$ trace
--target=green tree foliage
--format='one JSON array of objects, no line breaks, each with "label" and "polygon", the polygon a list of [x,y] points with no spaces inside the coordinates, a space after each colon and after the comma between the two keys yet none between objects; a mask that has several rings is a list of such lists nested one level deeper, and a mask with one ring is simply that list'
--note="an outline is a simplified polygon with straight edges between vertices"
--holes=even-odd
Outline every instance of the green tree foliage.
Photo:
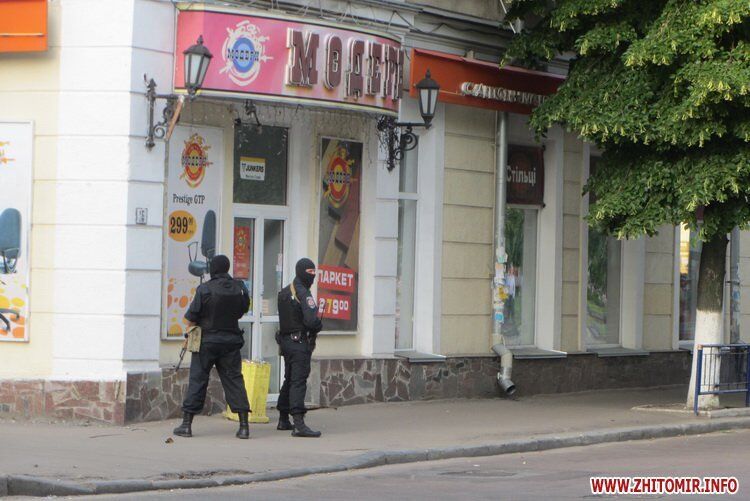
[{"label": "green tree foliage", "polygon": [[705,241],[725,235],[735,226],[747,228],[750,217],[750,0],[515,0],[508,17],[539,21],[513,40],[504,61],[536,68],[557,55],[571,58],[568,80],[534,112],[530,122],[540,135],[555,123],[597,145],[605,152],[586,188],[598,194],[590,209],[589,224],[622,239],[655,234],[659,225],[686,223],[696,227],[695,208],[706,206],[700,237]]}]

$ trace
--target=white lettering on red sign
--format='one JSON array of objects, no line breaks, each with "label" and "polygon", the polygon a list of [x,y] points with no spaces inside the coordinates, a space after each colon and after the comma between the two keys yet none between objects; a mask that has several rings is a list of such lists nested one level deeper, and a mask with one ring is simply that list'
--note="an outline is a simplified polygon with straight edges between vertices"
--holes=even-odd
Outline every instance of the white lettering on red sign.
[{"label": "white lettering on red sign", "polygon": [[327,266],[320,266],[317,271],[318,273],[318,288],[322,290],[341,291],[351,293],[355,292],[355,282],[354,271],[348,268]]},{"label": "white lettering on red sign", "polygon": [[350,320],[351,316],[351,297],[333,294],[328,294],[324,292],[319,292],[318,309],[321,318],[326,318],[342,320]]}]

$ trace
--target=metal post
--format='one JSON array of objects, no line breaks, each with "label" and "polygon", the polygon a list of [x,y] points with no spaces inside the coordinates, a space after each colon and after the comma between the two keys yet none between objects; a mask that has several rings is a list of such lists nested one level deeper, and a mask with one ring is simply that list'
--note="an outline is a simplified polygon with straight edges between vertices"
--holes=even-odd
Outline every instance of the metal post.
[{"label": "metal post", "polygon": [[747,364],[746,371],[746,394],[745,403],[746,407],[750,407],[750,345],[746,345],[745,349],[746,353]]},{"label": "metal post", "polygon": [[504,304],[501,299],[500,293],[505,283],[505,265],[506,261],[505,242],[505,224],[508,146],[507,130],[508,116],[507,112],[496,112],[496,131],[495,144],[496,148],[495,195],[495,223],[494,234],[495,240],[494,245],[495,249],[494,262],[494,277],[492,285],[493,325],[492,346],[501,342],[502,325],[504,321]]},{"label": "metal post", "polygon": [[703,347],[698,347],[697,361],[696,366],[696,378],[694,392],[694,413],[698,416],[698,403],[702,381]]}]

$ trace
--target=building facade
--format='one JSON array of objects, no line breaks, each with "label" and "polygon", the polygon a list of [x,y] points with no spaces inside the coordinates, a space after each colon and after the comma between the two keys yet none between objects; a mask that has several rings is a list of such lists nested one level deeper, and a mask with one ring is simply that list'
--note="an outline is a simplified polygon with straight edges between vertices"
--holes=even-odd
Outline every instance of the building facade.
[{"label": "building facade", "polygon": [[[586,228],[589,198],[581,192],[600,152],[557,127],[540,139],[528,127],[528,112],[564,79],[565,65],[552,64],[544,74],[495,65],[512,31],[496,1],[462,2],[463,13],[450,12],[453,2],[329,2],[325,8],[300,2],[229,2],[176,4],[155,0],[27,0],[44,14],[22,22],[45,24],[20,30],[21,17],[4,30],[39,34],[20,46],[0,46],[0,187],[7,194],[0,203],[0,246],[19,249],[0,265],[0,311],[9,322],[0,324],[0,413],[123,423],[176,416],[187,381],[187,371],[174,371],[181,345],[182,314],[213,253],[229,255],[234,276],[247,282],[254,302],[242,324],[246,339],[243,355],[273,365],[269,400],[273,402],[282,369],[273,338],[278,323],[275,295],[291,278],[296,260],[307,255],[320,264],[316,293],[325,322],[315,354],[309,394],[310,403],[323,406],[436,398],[499,396],[496,356],[490,351],[495,325],[514,355],[513,377],[520,394],[686,383],[689,373],[700,245],[687,229],[664,227],[656,237],[621,242]],[[384,116],[421,124],[415,85],[429,71],[442,88],[431,128],[414,127],[419,143],[390,168],[378,123]],[[741,233],[727,262],[739,268],[740,284],[726,286],[726,340],[749,337],[750,235]],[[213,55],[203,86],[194,99],[185,99],[183,51],[200,37]],[[157,93],[170,95],[180,118],[172,125],[167,113],[161,137],[147,147],[149,112],[146,83],[153,78]],[[504,249],[496,249],[498,174],[505,177]],[[221,390],[213,383],[207,409],[222,410]],[[156,99],[154,122],[160,122],[167,99]]]}]

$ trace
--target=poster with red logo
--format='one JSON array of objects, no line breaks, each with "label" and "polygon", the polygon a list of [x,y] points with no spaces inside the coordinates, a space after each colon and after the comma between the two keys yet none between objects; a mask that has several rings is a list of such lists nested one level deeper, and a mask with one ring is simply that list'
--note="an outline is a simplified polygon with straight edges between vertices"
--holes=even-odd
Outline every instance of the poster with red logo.
[{"label": "poster with red logo", "polygon": [[357,330],[358,275],[360,207],[362,143],[330,138],[322,138],[321,151],[321,187],[318,272],[317,284],[319,309],[323,322],[323,331],[340,331],[351,332]]},{"label": "poster with red logo", "polygon": [[167,211],[165,235],[166,259],[166,270],[164,298],[164,339],[181,339],[187,327],[184,314],[194,295],[196,289],[201,282],[209,279],[208,262],[217,253],[220,246],[220,215],[223,160],[223,133],[221,129],[206,127],[177,126],[169,143],[169,161],[167,181]]},{"label": "poster with red logo", "polygon": [[32,172],[34,141],[33,123],[28,122],[0,122],[0,185],[3,189],[0,198],[0,342],[29,342],[30,311],[29,306],[31,214],[32,188]]},{"label": "poster with red logo", "polygon": [[248,226],[240,226],[236,225],[234,231],[233,260],[233,264],[234,268],[233,273],[234,278],[245,280],[250,279],[251,259],[251,228]]}]

